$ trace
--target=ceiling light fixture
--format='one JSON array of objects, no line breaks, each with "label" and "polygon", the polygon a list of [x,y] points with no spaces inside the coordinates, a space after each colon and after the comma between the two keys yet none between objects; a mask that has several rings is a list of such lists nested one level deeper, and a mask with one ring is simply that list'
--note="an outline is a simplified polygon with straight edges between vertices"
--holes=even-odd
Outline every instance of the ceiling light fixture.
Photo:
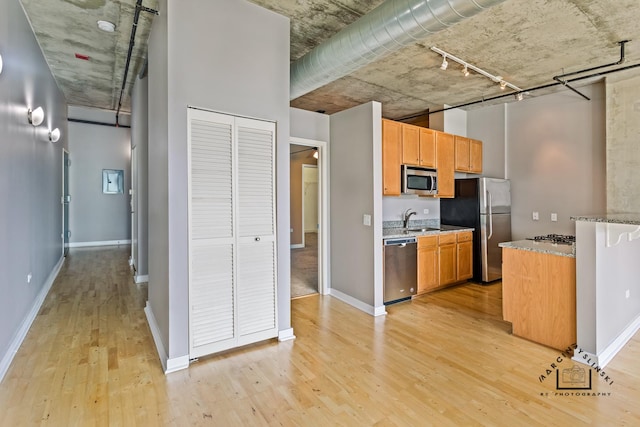
[{"label": "ceiling light fixture", "polygon": [[112,33],[115,31],[115,24],[111,22],[103,20],[98,20],[97,23],[98,28],[103,31],[107,32]]},{"label": "ceiling light fixture", "polygon": [[49,140],[54,143],[59,141],[61,134],[59,128],[56,128],[49,132]]},{"label": "ceiling light fixture", "polygon": [[319,153],[317,149],[318,148],[314,148],[313,158],[314,157],[316,159],[320,158],[319,157]]},{"label": "ceiling light fixture", "polygon": [[38,107],[34,110],[30,109],[28,111],[28,119],[29,123],[33,125],[34,127],[38,126],[43,123],[44,119],[44,111],[42,107]]},{"label": "ceiling light fixture", "polygon": [[448,55],[443,54],[443,59],[442,63],[440,67],[441,70],[447,70],[448,65],[447,56]]},{"label": "ceiling light fixture", "polygon": [[[470,69],[477,73],[482,75],[490,79],[495,82],[500,84],[501,89],[505,89],[507,87],[517,92],[522,92],[522,89],[510,83],[505,80],[500,76],[496,76],[487,72],[482,69],[471,64],[457,57],[434,46],[431,49],[431,50],[443,56],[443,63],[440,68],[444,70],[448,64],[446,60],[447,58],[455,62],[464,66],[464,69],[468,71]],[[464,74],[467,76],[467,73]]]},{"label": "ceiling light fixture", "polygon": [[465,63],[463,71],[463,75],[466,77],[468,77],[470,73],[468,69],[468,65],[466,64]]}]

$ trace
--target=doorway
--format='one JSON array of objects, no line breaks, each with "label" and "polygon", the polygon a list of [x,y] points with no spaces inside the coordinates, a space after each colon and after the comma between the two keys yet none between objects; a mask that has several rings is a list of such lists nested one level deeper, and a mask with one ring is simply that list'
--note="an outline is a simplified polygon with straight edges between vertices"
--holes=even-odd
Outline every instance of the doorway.
[{"label": "doorway", "polygon": [[137,263],[138,243],[138,232],[137,209],[138,177],[137,173],[138,169],[137,160],[137,147],[135,146],[131,148],[131,187],[129,191],[130,199],[131,230],[131,250],[129,262],[134,271],[134,275],[137,276],[137,271],[138,267]]},{"label": "doorway", "polygon": [[63,167],[62,188],[63,192],[62,201],[62,213],[63,222],[62,224],[63,256],[68,256],[70,235],[69,224],[69,205],[70,201],[69,188],[69,167],[70,165],[69,154],[67,150],[63,148]]},{"label": "doorway", "polygon": [[290,214],[291,252],[291,297],[296,298],[320,293],[324,294],[328,293],[327,274],[328,221],[327,212],[327,152],[326,143],[318,141],[292,138],[290,146],[290,200],[291,210]]}]

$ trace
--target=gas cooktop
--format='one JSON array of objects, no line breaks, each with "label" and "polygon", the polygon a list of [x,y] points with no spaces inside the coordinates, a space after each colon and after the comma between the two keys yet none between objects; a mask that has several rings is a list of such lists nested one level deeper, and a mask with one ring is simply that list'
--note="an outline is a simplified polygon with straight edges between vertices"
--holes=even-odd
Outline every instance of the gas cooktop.
[{"label": "gas cooktop", "polygon": [[541,241],[553,243],[558,244],[565,244],[570,245],[575,243],[575,236],[571,235],[549,234],[547,235],[536,236],[532,238],[528,238],[528,240]]}]

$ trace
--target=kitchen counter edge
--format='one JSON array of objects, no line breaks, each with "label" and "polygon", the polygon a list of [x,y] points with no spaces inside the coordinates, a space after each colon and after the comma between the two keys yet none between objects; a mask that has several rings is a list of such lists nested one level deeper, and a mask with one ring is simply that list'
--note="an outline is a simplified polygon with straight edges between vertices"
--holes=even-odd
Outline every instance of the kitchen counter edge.
[{"label": "kitchen counter edge", "polygon": [[554,255],[575,258],[575,244],[570,245],[558,244],[529,240],[518,240],[520,241],[505,242],[499,243],[498,246],[504,248],[516,249],[534,252]]},{"label": "kitchen counter edge", "polygon": [[603,223],[625,224],[630,225],[640,225],[640,214],[632,214],[634,213],[626,214],[620,213],[618,214],[587,215],[583,216],[571,216],[570,219],[576,221],[596,222]]},{"label": "kitchen counter edge", "polygon": [[393,238],[412,237],[419,237],[424,236],[445,234],[456,233],[467,231],[474,231],[474,228],[453,226],[449,225],[441,225],[439,229],[430,229],[426,231],[422,232],[418,231],[406,233],[403,233],[400,228],[389,228],[383,229],[383,239]]}]

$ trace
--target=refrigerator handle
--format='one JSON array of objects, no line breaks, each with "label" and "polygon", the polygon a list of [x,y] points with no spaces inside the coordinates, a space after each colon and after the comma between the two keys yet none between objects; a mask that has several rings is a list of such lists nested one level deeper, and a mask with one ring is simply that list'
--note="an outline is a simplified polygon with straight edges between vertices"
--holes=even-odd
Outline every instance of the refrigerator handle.
[{"label": "refrigerator handle", "polygon": [[487,192],[488,198],[488,209],[489,229],[489,234],[486,240],[490,240],[492,236],[493,232],[492,217],[492,198],[491,194],[488,190]]}]

